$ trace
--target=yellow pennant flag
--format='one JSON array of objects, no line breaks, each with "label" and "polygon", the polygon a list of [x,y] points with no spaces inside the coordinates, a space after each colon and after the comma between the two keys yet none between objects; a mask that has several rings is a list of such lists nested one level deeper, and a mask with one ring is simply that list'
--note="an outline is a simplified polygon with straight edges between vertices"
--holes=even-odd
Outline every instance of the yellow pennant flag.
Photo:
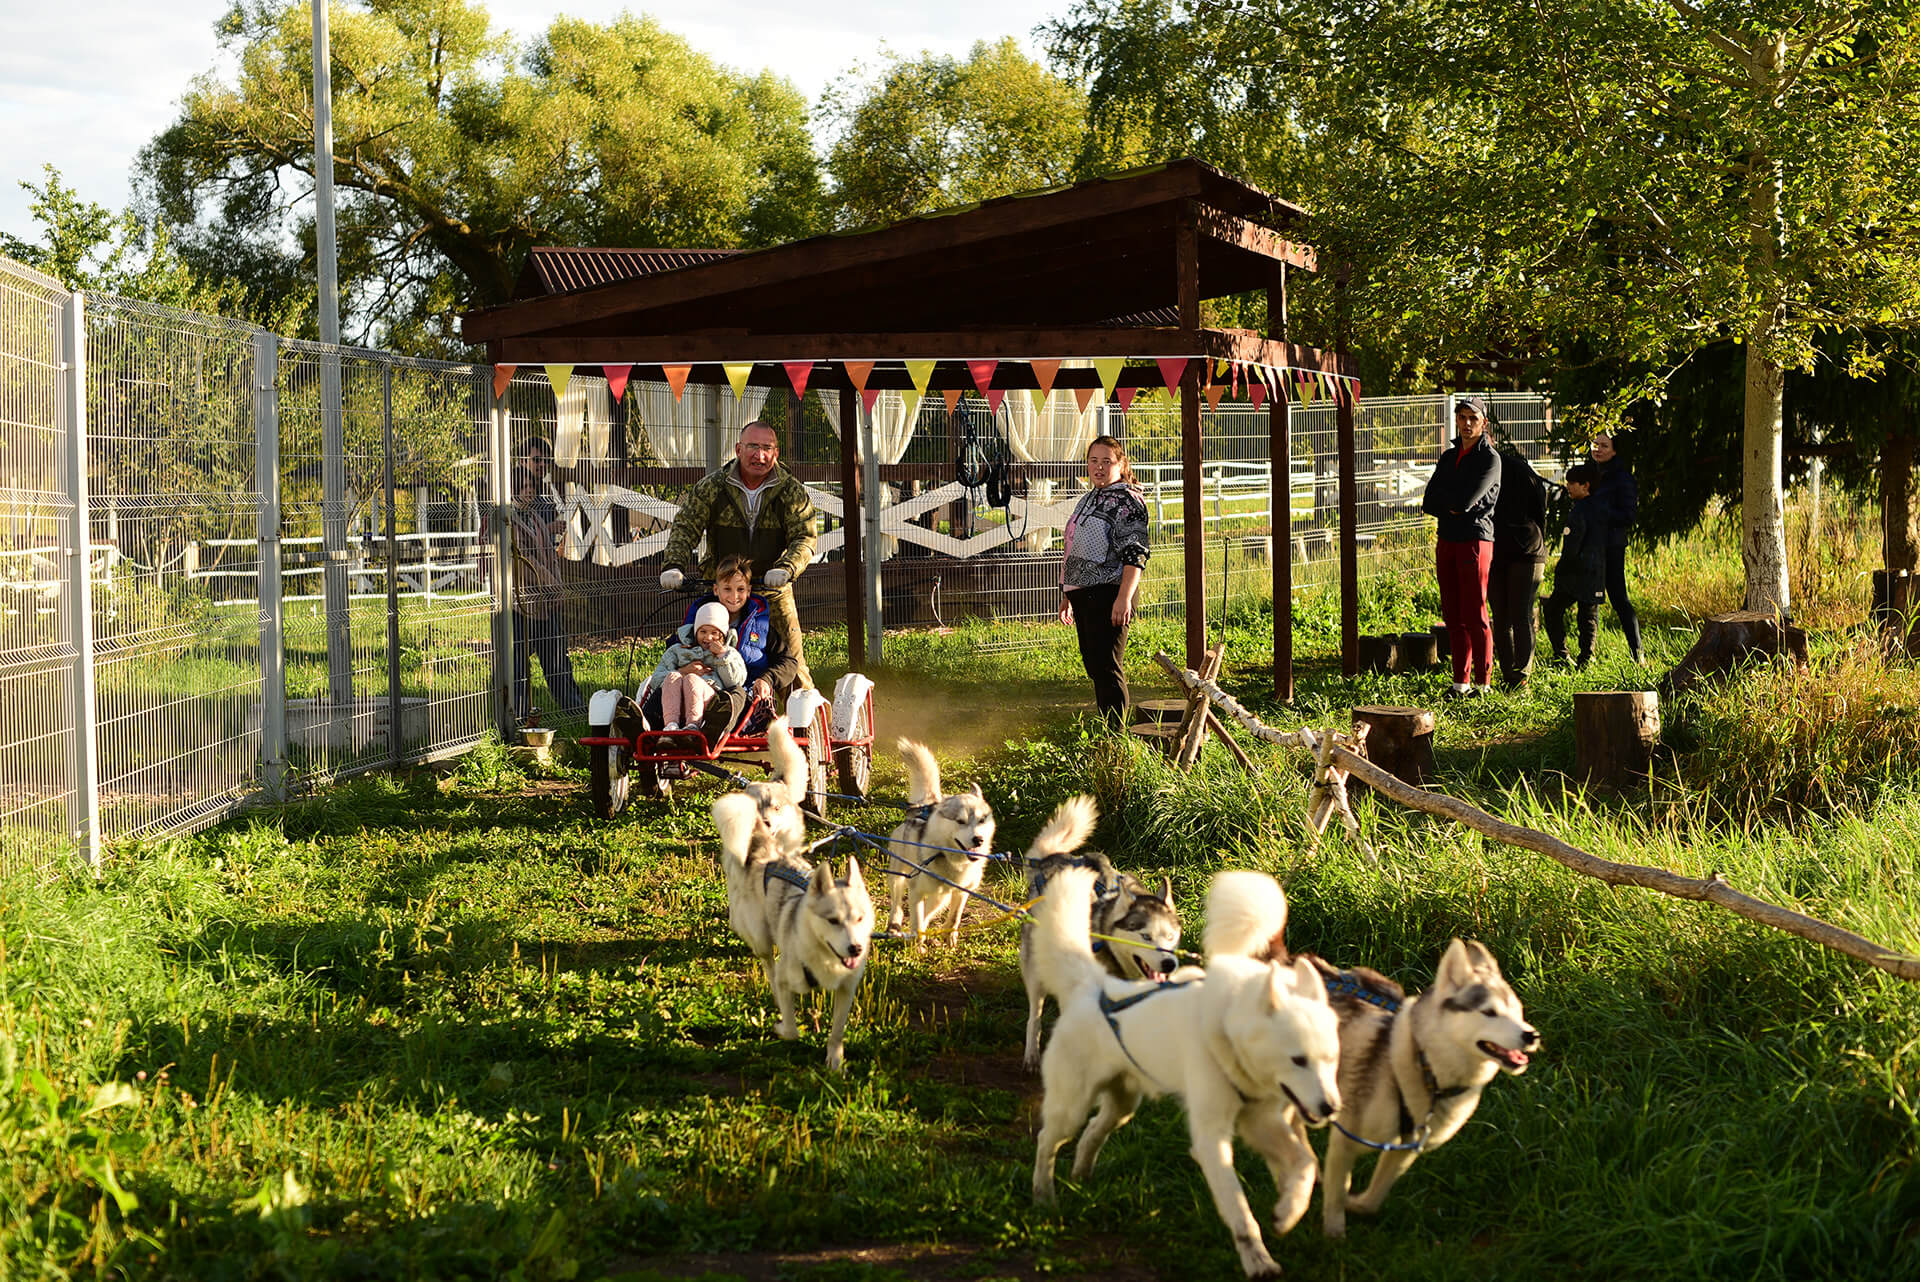
[{"label": "yellow pennant flag", "polygon": [[903,421],[906,425],[910,425],[916,422],[919,410],[924,394],[921,390],[905,390],[900,393],[903,400],[905,415]]},{"label": "yellow pennant flag", "polygon": [[911,383],[916,392],[924,394],[929,384],[931,375],[937,363],[933,360],[909,360],[904,362]]},{"label": "yellow pennant flag", "polygon": [[1093,364],[1100,380],[1105,399],[1111,400],[1114,396],[1118,378],[1125,364],[1125,358],[1095,358]]},{"label": "yellow pennant flag", "polygon": [[545,369],[557,399],[563,396],[575,366],[571,364],[547,364]]},{"label": "yellow pennant flag", "polygon": [[747,382],[753,368],[753,362],[723,363],[722,368],[737,400],[744,398]]}]

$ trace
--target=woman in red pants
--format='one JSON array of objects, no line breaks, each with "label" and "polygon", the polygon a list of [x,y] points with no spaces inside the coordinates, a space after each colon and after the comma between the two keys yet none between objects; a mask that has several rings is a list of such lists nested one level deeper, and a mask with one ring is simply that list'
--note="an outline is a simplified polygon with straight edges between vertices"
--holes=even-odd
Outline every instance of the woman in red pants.
[{"label": "woman in red pants", "polygon": [[1438,518],[1437,566],[1443,621],[1448,630],[1454,680],[1446,698],[1478,697],[1490,692],[1492,637],[1486,606],[1494,533],[1494,513],[1500,489],[1500,461],[1487,435],[1488,408],[1483,396],[1461,397],[1453,411],[1457,435],[1451,447],[1439,457],[1424,494],[1422,510]]}]

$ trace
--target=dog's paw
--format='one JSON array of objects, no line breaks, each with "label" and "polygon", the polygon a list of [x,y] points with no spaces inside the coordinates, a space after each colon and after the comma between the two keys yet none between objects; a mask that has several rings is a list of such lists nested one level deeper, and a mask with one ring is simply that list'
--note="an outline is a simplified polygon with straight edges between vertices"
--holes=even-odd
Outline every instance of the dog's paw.
[{"label": "dog's paw", "polygon": [[1330,1214],[1323,1218],[1323,1236],[1332,1239],[1343,1239],[1346,1234],[1346,1221],[1344,1215],[1335,1216]]},{"label": "dog's paw", "polygon": [[789,1041],[797,1039],[798,1030],[792,1022],[784,1019],[775,1026],[775,1033],[780,1039]]},{"label": "dog's paw", "polygon": [[1235,1242],[1246,1277],[1253,1279],[1280,1277],[1281,1269],[1260,1241],[1254,1238],[1236,1237]]},{"label": "dog's paw", "polygon": [[827,1054],[825,1064],[827,1070],[843,1074],[845,1070],[845,1060],[843,1050],[838,1047],[831,1047]]}]

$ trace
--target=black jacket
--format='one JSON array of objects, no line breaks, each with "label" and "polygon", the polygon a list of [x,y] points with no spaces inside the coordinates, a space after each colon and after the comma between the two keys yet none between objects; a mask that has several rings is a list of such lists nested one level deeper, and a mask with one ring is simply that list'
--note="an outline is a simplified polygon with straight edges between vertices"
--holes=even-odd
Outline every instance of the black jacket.
[{"label": "black jacket", "polygon": [[1500,492],[1501,472],[1499,458],[1484,432],[1463,460],[1460,456],[1459,439],[1439,458],[1424,494],[1422,510],[1438,519],[1438,540],[1445,542],[1491,542],[1494,538],[1494,512]]},{"label": "black jacket", "polygon": [[1610,547],[1624,547],[1628,542],[1637,511],[1637,485],[1630,467],[1617,453],[1608,463],[1595,465],[1601,470],[1592,487],[1591,500],[1596,506],[1598,519],[1604,527],[1605,544]]},{"label": "black jacket", "polygon": [[1545,484],[1527,460],[1516,452],[1498,452],[1501,465],[1500,486],[1494,514],[1494,539],[1493,560],[1498,563],[1543,562],[1546,556],[1544,537],[1546,514]]},{"label": "black jacket", "polygon": [[1605,599],[1606,564],[1605,559],[1606,533],[1600,522],[1602,513],[1597,499],[1591,497],[1571,504],[1562,540],[1560,560],[1555,570],[1554,596],[1575,602],[1599,602]]}]

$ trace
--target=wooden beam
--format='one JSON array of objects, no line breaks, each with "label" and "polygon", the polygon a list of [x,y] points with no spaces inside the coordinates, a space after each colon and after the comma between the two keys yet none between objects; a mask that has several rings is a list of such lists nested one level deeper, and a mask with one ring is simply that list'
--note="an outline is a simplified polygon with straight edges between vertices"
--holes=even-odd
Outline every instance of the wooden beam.
[{"label": "wooden beam", "polygon": [[1272,229],[1203,204],[1199,206],[1199,229],[1202,236],[1251,254],[1310,271],[1317,271],[1317,252],[1313,247],[1287,239]]},{"label": "wooden beam", "polygon": [[842,392],[839,397],[840,437],[840,476],[842,497],[844,578],[846,599],[849,671],[864,671],[866,650],[865,631],[865,599],[859,469],[857,465],[858,398],[849,392]]},{"label": "wooden beam", "polygon": [[[1202,501],[1200,407],[1200,365],[1190,360],[1181,384],[1183,546],[1186,648],[1188,665],[1199,669],[1206,649],[1206,602],[1204,588],[1204,561],[1205,539]],[[1199,314],[1197,211],[1192,201],[1185,203],[1175,233],[1176,293],[1183,330],[1197,331]]]},{"label": "wooden beam", "polygon": [[[1289,406],[1285,396],[1277,393],[1270,400],[1270,501],[1272,510],[1270,562],[1273,599],[1274,685],[1276,698],[1290,703],[1294,695],[1292,614],[1291,609],[1292,573],[1290,427]],[[1278,317],[1281,327],[1285,322],[1285,266],[1276,269],[1276,285],[1266,293],[1270,329]]]}]

